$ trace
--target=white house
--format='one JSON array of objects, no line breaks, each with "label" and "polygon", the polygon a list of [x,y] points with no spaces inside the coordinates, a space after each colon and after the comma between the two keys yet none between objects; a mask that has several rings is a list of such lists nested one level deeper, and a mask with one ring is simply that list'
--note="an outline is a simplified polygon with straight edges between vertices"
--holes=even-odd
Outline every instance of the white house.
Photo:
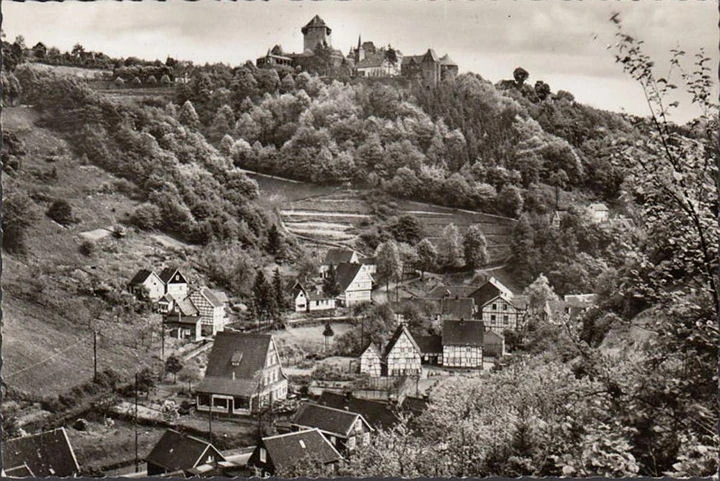
[{"label": "white house", "polygon": [[189,288],[187,280],[179,270],[178,268],[173,267],[170,267],[163,269],[159,276],[165,286],[165,290],[164,294],[170,294],[176,299],[185,299],[188,295]]},{"label": "white house", "polygon": [[373,281],[372,277],[364,267],[360,264],[350,263],[340,263],[336,269],[336,278],[341,290],[340,294],[337,298],[340,304],[348,307],[366,302],[370,302]]},{"label": "white house", "polygon": [[300,282],[296,282],[294,289],[294,300],[295,312],[311,312],[327,310],[333,310],[336,306],[336,299],[331,297],[325,296],[319,289],[311,290],[305,287]]},{"label": "white house", "polygon": [[165,284],[155,272],[143,269],[139,271],[131,280],[128,286],[130,292],[138,296],[145,296],[152,301],[156,302],[164,296],[165,292]]},{"label": "white house", "polygon": [[594,223],[603,223],[608,221],[609,217],[609,209],[605,204],[601,203],[591,203],[588,207],[590,218]]},{"label": "white house", "polygon": [[369,375],[371,377],[381,377],[381,359],[379,354],[371,342],[366,349],[362,353],[360,357],[360,373]]},{"label": "white house", "polygon": [[443,366],[450,367],[458,367],[475,368],[482,367],[483,359],[483,346],[485,330],[482,322],[474,321],[463,321],[447,320],[443,322],[442,340],[443,346]]},{"label": "white house", "polygon": [[199,311],[201,328],[204,335],[210,335],[214,336],[217,332],[223,331],[226,321],[225,304],[215,295],[213,291],[207,288],[193,291],[190,295],[189,298]]},{"label": "white house", "polygon": [[420,375],[422,371],[421,366],[421,350],[410,332],[404,324],[400,324],[389,341],[384,353],[383,357],[387,366],[387,376],[409,376]]}]

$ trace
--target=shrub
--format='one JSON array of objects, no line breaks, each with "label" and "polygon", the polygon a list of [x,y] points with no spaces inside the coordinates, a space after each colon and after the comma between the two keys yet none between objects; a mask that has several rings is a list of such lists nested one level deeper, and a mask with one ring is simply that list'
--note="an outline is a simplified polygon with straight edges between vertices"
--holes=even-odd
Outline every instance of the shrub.
[{"label": "shrub", "polygon": [[114,81],[115,85],[119,86],[123,86],[125,83],[125,82],[121,77],[117,77]]},{"label": "shrub", "polygon": [[132,224],[143,230],[150,230],[158,227],[162,220],[160,209],[154,204],[145,203],[138,206],[131,216],[130,220]]},{"label": "shrub", "polygon": [[67,201],[62,199],[58,199],[52,203],[48,210],[47,209],[46,215],[55,221],[63,225],[67,225],[73,223],[73,218],[72,209],[70,205]]},{"label": "shrub", "polygon": [[96,247],[95,243],[93,241],[89,240],[85,240],[80,244],[79,249],[80,253],[84,255],[85,256],[90,257],[95,253]]},{"label": "shrub", "polygon": [[138,86],[142,85],[142,82],[140,78],[136,76],[136,77],[133,78],[132,83],[134,86]]},{"label": "shrub", "polygon": [[168,85],[171,84],[171,80],[169,76],[166,74],[160,78],[160,83],[164,85]]}]

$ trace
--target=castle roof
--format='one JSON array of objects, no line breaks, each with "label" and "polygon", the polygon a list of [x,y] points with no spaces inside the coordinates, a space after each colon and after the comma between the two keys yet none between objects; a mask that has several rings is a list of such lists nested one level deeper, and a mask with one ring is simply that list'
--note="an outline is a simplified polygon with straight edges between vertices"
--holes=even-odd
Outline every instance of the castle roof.
[{"label": "castle roof", "polygon": [[457,66],[457,64],[450,58],[448,54],[445,54],[444,56],[440,58],[440,61],[441,65],[452,66]]},{"label": "castle roof", "polygon": [[326,28],[329,35],[331,30],[324,21],[319,15],[315,15],[300,31],[305,35],[310,28]]}]

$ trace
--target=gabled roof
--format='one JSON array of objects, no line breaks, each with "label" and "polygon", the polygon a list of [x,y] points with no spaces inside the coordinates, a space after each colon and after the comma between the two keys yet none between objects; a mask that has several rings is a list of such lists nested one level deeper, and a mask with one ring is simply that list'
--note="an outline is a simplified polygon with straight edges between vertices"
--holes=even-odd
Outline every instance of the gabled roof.
[{"label": "gabled roof", "polygon": [[367,347],[361,351],[361,356],[368,352],[375,354],[378,358],[380,357],[378,351],[372,343],[371,341],[370,343],[368,343]]},{"label": "gabled roof", "polygon": [[129,284],[131,286],[143,284],[148,277],[155,275],[153,271],[148,270],[144,269],[140,269],[136,274],[131,280]]},{"label": "gabled roof", "polygon": [[471,298],[462,298],[456,299],[449,298],[440,300],[440,311],[443,318],[457,320],[463,319],[468,320],[472,318],[474,309],[474,300]]},{"label": "gabled roof", "polygon": [[309,289],[304,286],[300,281],[296,281],[293,287],[293,290],[296,291],[295,298],[300,291],[304,293],[305,297],[309,300],[313,301],[318,300],[329,300],[334,299],[334,297],[325,295],[321,290],[316,287],[313,289]]},{"label": "gabled roof", "polygon": [[355,251],[348,249],[336,248],[332,248],[327,251],[322,265],[337,265],[343,263],[347,263],[351,262],[352,258],[356,254]]},{"label": "gabled roof", "polygon": [[7,474],[10,470],[17,475],[28,472],[37,477],[71,477],[78,474],[80,469],[65,429],[61,427],[54,430],[7,440],[2,444],[2,465]]},{"label": "gabled roof", "polygon": [[484,331],[484,338],[483,340],[484,344],[492,344],[504,342],[505,339],[503,335],[498,333],[491,330]]},{"label": "gabled roof", "polygon": [[172,429],[167,429],[163,435],[146,458],[146,461],[161,467],[169,471],[173,471],[186,470],[195,467],[202,459],[207,450],[210,449],[214,451],[214,455],[218,461],[225,459],[210,443],[195,437],[182,434]]},{"label": "gabled roof", "polygon": [[478,288],[471,294],[474,301],[479,307],[483,306],[493,299],[494,299],[501,295],[502,291],[495,285],[491,282],[488,281]]},{"label": "gabled roof", "polygon": [[443,322],[442,342],[444,346],[473,346],[482,347],[484,336],[484,323],[477,321],[465,321],[447,320]]},{"label": "gabled roof", "polygon": [[411,64],[416,64],[421,63],[424,57],[424,54],[420,55],[411,55],[403,56],[402,60],[402,64],[406,65]]},{"label": "gabled roof", "polygon": [[450,66],[457,66],[457,64],[450,58],[448,54],[445,54],[444,56],[439,59],[441,64],[441,65]]},{"label": "gabled roof", "polygon": [[215,289],[216,290],[211,290],[211,291],[216,298],[224,305],[229,303],[229,299],[227,295],[224,291]]},{"label": "gabled roof", "polygon": [[268,437],[263,438],[262,441],[276,470],[291,466],[305,457],[308,457],[323,464],[327,464],[337,462],[343,459],[341,455],[317,429],[306,430]]},{"label": "gabled roof", "polygon": [[389,429],[396,425],[399,421],[398,417],[393,411],[391,406],[385,402],[361,399],[356,398],[328,391],[324,391],[316,403],[340,409],[344,409],[361,414],[370,425],[376,429]]},{"label": "gabled roof", "polygon": [[439,335],[422,335],[412,334],[415,340],[420,349],[421,354],[435,354],[442,353],[443,349],[442,344],[442,337]]},{"label": "gabled roof", "polygon": [[375,265],[376,263],[376,258],[377,257],[374,256],[370,257],[362,257],[358,260],[363,265]]},{"label": "gabled roof", "polygon": [[204,298],[214,307],[223,307],[224,303],[217,297],[213,291],[208,288],[204,287],[202,289],[194,291],[194,293],[197,293]]},{"label": "gabled roof", "polygon": [[366,420],[358,413],[312,403],[302,403],[293,419],[293,423],[299,426],[319,429],[320,431],[340,436],[347,436],[359,418],[369,427],[370,427]]},{"label": "gabled roof", "polygon": [[336,279],[340,287],[341,291],[345,291],[350,285],[354,280],[362,268],[362,264],[348,263],[339,263],[336,268]]},{"label": "gabled roof", "polygon": [[326,28],[329,34],[331,30],[324,21],[319,15],[315,15],[305,26],[300,29],[303,34],[307,33],[308,29],[313,28]]},{"label": "gabled roof", "polygon": [[395,331],[389,340],[381,358],[385,359],[401,336],[405,333],[417,351],[420,355],[421,350],[411,333],[405,324],[400,324]]},{"label": "gabled roof", "polygon": [[386,52],[383,51],[373,54],[367,56],[359,62],[356,66],[356,68],[370,68],[381,67],[383,63],[386,59],[385,53]]},{"label": "gabled roof", "polygon": [[259,381],[257,375],[264,368],[268,351],[272,341],[272,335],[250,334],[235,332],[223,331],[216,334],[213,347],[210,353],[204,379],[197,387],[195,391],[206,393],[249,396],[255,392]]},{"label": "gabled roof", "polygon": [[434,288],[428,293],[427,297],[431,299],[439,299],[447,297],[460,297],[464,298],[476,290],[476,286],[458,285],[439,285]]},{"label": "gabled roof", "polygon": [[179,268],[175,267],[168,267],[163,269],[159,275],[160,279],[166,284],[172,280],[176,273],[179,273],[181,277],[185,280],[183,275],[179,272]]},{"label": "gabled roof", "polygon": [[434,62],[439,62],[439,58],[438,56],[432,48],[429,48],[427,52],[423,55],[423,60],[424,62],[427,58],[433,61]]},{"label": "gabled roof", "polygon": [[406,396],[403,401],[401,405],[401,409],[409,412],[413,415],[419,415],[426,410],[429,404],[429,400],[422,398],[414,397],[410,396]]},{"label": "gabled roof", "polygon": [[189,297],[181,300],[175,299],[175,304],[172,310],[178,310],[182,316],[190,316],[188,317],[199,316],[200,313],[198,309]]}]

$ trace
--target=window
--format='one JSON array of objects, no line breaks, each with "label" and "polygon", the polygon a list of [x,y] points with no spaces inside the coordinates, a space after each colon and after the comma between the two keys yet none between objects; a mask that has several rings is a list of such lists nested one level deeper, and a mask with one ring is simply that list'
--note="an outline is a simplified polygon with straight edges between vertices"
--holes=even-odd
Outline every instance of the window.
[{"label": "window", "polygon": [[362,437],[362,441],[363,445],[368,445],[370,441],[370,434],[369,432],[365,432]]},{"label": "window", "polygon": [[507,306],[508,308],[507,304],[503,304],[503,311],[507,311]]},{"label": "window", "polygon": [[504,315],[503,318],[503,323],[506,327],[509,323],[509,317],[508,315]]},{"label": "window", "polygon": [[348,438],[347,447],[350,450],[354,449],[356,446],[356,440],[355,436],[352,436]]},{"label": "window", "polygon": [[490,320],[494,322],[495,320],[496,322],[496,316],[494,315],[489,316],[492,318]]},{"label": "window", "polygon": [[497,310],[497,304],[492,304],[492,310]]},{"label": "window", "polygon": [[261,447],[259,450],[259,459],[261,463],[266,463],[267,461],[266,451],[265,448]]}]

